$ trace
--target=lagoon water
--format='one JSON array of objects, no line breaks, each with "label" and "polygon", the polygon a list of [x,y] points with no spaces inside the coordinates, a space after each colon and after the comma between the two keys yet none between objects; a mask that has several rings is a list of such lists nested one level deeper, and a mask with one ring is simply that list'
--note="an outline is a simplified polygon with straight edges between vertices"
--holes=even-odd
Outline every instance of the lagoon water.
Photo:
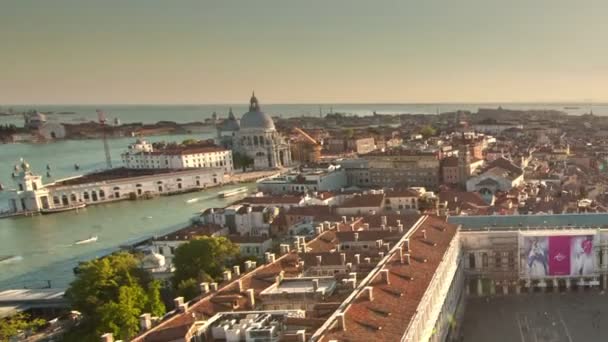
[{"label": "lagoon water", "polygon": [[[204,208],[225,206],[234,198],[220,199],[216,194],[228,188],[219,188],[200,192],[140,201],[128,201],[92,206],[80,211],[30,217],[0,219],[0,256],[16,256],[10,260],[0,263],[0,289],[45,286],[50,279],[52,287],[66,287],[73,278],[72,268],[79,262],[102,255],[117,248],[126,242],[167,232],[184,226],[195,213]],[[46,165],[50,163],[52,179],[45,177],[44,182],[79,174],[104,167],[104,155],[102,142],[98,140],[66,141],[44,145],[24,144],[14,144],[0,145],[0,181],[8,188],[14,187],[10,175],[13,165],[23,156],[36,173],[46,174]],[[110,140],[113,159],[118,159],[120,153],[133,138]],[[178,141],[192,137],[205,138],[210,136],[177,135],[179,136],[153,137],[148,140]],[[98,235],[98,242],[74,246],[75,241]],[[0,193],[0,206],[6,207],[6,194]],[[74,163],[80,164],[81,171],[74,170]],[[197,202],[187,203],[192,198],[199,198]],[[254,184],[249,184],[250,189],[254,188]],[[114,164],[121,164],[116,160]]]}]

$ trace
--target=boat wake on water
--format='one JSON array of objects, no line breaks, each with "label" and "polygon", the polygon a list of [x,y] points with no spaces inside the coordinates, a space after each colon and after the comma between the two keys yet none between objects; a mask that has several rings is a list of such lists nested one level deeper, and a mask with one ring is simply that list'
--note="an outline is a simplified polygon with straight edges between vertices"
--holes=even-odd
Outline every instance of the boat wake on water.
[{"label": "boat wake on water", "polygon": [[74,243],[74,245],[79,245],[91,243],[95,242],[98,240],[98,236],[92,236],[86,239],[79,240]]},{"label": "boat wake on water", "polygon": [[23,257],[19,255],[9,255],[7,256],[0,256],[0,265],[6,264],[10,264],[19,262],[23,260]]}]

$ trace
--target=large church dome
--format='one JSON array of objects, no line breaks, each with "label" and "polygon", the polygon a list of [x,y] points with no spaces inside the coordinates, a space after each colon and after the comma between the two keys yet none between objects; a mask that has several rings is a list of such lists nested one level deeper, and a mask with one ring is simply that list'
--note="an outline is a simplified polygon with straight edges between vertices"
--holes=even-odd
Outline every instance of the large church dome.
[{"label": "large church dome", "polygon": [[258,101],[254,93],[251,98],[250,103],[249,111],[243,115],[240,121],[240,129],[257,129],[274,130],[275,128],[274,123],[271,117],[267,114],[261,111]]}]

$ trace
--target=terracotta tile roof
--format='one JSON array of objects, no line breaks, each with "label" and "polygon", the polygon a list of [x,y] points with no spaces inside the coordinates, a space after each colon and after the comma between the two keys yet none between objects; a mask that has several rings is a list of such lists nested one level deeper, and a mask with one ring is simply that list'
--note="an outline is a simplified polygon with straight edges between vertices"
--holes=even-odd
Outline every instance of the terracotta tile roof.
[{"label": "terracotta tile roof", "polygon": [[384,194],[364,194],[360,195],[356,195],[349,199],[344,202],[340,207],[348,208],[367,207],[378,207],[382,206],[382,203],[384,199]]},{"label": "terracotta tile roof", "polygon": [[331,215],[331,209],[329,206],[317,205],[310,205],[312,206],[307,206],[293,207],[286,211],[286,215],[299,216],[308,216],[327,215]]},{"label": "terracotta tile roof", "polygon": [[290,195],[283,196],[270,196],[250,197],[246,197],[239,201],[234,204],[248,204],[253,205],[260,204],[297,204],[301,202],[303,198],[302,196]]},{"label": "terracotta tile roof", "polygon": [[389,190],[385,192],[385,197],[419,197],[419,193],[416,191],[412,189],[396,189],[392,190]]},{"label": "terracotta tile roof", "polygon": [[[398,259],[398,252],[391,255],[386,264],[381,268],[389,271],[389,285],[382,281],[379,269],[367,285],[372,287],[373,301],[369,300],[362,290],[354,295],[352,302],[345,309],[345,331],[335,325],[316,333],[321,335],[321,341],[337,340],[342,341],[400,341],[416,311],[421,300],[430,282],[446,251],[457,231],[457,227],[446,222],[436,217],[425,217],[423,222],[410,237],[411,261],[409,265],[401,263]],[[426,229],[427,239],[422,238],[421,229]]]}]

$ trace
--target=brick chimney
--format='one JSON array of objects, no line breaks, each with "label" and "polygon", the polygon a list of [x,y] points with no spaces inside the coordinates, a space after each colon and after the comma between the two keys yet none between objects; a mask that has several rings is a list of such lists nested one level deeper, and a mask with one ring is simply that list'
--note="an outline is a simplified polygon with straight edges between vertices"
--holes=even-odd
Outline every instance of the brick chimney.
[{"label": "brick chimney", "polygon": [[387,269],[383,269],[380,271],[381,277],[383,282],[389,285],[390,285],[389,272],[389,270]]},{"label": "brick chimney", "polygon": [[147,331],[147,330],[151,329],[152,326],[151,315],[150,313],[145,313],[139,316],[140,331],[143,332]]},{"label": "brick chimney", "polygon": [[373,287],[369,286],[367,286],[363,289],[363,293],[365,297],[366,298],[370,301],[373,301]]},{"label": "brick chimney", "polygon": [[205,294],[209,293],[209,283],[207,282],[201,282],[199,285],[200,290],[201,294],[205,295]]},{"label": "brick chimney", "polygon": [[102,335],[101,336],[100,341],[103,342],[114,342],[114,338],[112,333],[106,333]]},{"label": "brick chimney", "polygon": [[177,297],[173,299],[174,303],[174,308],[175,310],[179,310],[180,305],[184,304],[184,297]]},{"label": "brick chimney", "polygon": [[255,309],[255,294],[254,289],[247,289],[246,291],[247,295],[248,303],[250,307],[252,310]]}]

